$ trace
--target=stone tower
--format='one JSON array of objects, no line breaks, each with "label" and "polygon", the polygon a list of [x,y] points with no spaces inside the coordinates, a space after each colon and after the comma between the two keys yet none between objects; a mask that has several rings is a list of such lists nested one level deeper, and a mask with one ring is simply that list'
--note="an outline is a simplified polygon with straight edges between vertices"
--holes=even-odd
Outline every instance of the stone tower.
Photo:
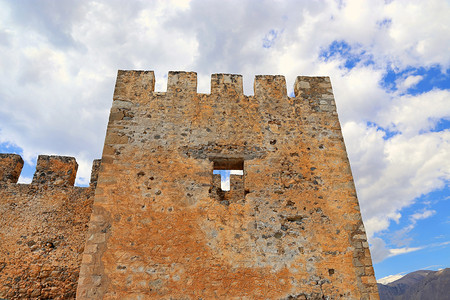
[{"label": "stone tower", "polygon": [[[216,299],[379,299],[368,245],[335,105],[330,79],[326,77],[297,77],[295,84],[295,97],[288,97],[284,76],[255,76],[253,97],[244,95],[241,75],[212,74],[210,95],[197,93],[197,75],[190,72],[169,72],[166,92],[154,92],[155,79],[153,71],[119,71],[116,84],[89,228],[80,271],[77,293],[78,299]],[[223,191],[214,170],[240,170],[243,175],[231,175],[231,191]]]}]

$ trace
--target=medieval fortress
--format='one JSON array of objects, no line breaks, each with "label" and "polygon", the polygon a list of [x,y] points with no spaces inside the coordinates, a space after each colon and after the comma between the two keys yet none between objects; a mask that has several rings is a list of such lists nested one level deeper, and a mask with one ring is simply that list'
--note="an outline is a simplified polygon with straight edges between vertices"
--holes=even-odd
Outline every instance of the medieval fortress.
[{"label": "medieval fortress", "polygon": [[[197,93],[197,74],[192,72],[169,72],[166,92],[154,92],[155,80],[153,71],[119,71],[101,161],[94,161],[90,187],[73,187],[78,163],[71,157],[39,156],[32,184],[16,184],[23,165],[22,157],[14,154],[0,154],[0,299],[172,299],[379,299],[368,245],[335,105],[330,79],[326,77],[297,77],[294,88],[295,97],[288,97],[284,76],[255,76],[253,97],[244,95],[241,75],[212,74],[210,95]],[[240,170],[243,175],[231,175],[230,191],[221,190],[219,176],[213,170]]]}]

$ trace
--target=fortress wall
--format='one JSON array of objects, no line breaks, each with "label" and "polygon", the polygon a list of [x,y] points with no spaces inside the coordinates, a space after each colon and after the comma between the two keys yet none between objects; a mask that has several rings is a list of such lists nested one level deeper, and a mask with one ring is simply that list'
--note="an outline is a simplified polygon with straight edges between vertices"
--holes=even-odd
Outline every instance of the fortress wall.
[{"label": "fortress wall", "polygon": [[[298,77],[295,84],[295,98],[288,97],[284,76],[256,76],[254,84],[255,96],[245,96],[242,91],[242,76],[216,73],[211,79],[211,94],[196,93],[196,72],[169,72],[167,92],[154,92],[155,81],[153,71],[119,71],[103,152],[102,162],[80,275],[77,293],[79,299],[168,298],[177,299],[219,298],[234,299],[323,299],[378,299],[376,284],[356,193],[337,114],[329,77]],[[245,176],[231,180],[236,186],[221,198],[217,193],[218,178],[212,172],[216,167],[241,166]]]},{"label": "fortress wall", "polygon": [[[23,160],[19,155],[11,154],[0,154],[0,298],[9,299],[71,299],[75,298],[77,284],[81,259],[84,247],[85,235],[92,207],[94,190],[95,186],[85,188],[73,186],[77,169],[77,164],[74,158],[58,156],[39,156],[36,170],[31,184],[16,184],[23,165]],[[99,166],[97,161],[93,168],[93,177],[91,181],[95,184]]]}]

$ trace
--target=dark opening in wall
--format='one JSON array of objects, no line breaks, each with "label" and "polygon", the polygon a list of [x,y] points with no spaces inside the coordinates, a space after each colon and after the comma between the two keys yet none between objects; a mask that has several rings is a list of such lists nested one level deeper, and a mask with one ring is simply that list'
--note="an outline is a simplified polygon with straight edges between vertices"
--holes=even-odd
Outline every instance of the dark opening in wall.
[{"label": "dark opening in wall", "polygon": [[214,166],[214,170],[243,170],[244,168],[244,160],[241,158],[220,157],[214,157],[210,159],[213,161]]},{"label": "dark opening in wall", "polygon": [[215,157],[210,159],[213,161],[213,173],[212,188],[211,190],[214,198],[218,199],[222,203],[227,205],[231,202],[236,201],[243,200],[244,196],[244,160],[241,158]]},{"label": "dark opening in wall", "polygon": [[212,159],[214,164],[213,169],[213,175],[220,175],[220,183],[221,181],[220,187],[222,191],[230,191],[232,183],[236,182],[239,186],[239,181],[242,181],[242,178],[237,178],[234,176],[243,176],[244,161],[240,158],[216,157]]}]

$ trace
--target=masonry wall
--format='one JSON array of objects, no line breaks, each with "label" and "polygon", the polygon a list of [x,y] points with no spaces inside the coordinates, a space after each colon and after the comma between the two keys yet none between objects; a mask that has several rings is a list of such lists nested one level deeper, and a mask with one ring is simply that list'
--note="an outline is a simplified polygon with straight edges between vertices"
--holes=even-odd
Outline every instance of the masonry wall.
[{"label": "masonry wall", "polygon": [[77,164],[74,158],[57,156],[39,156],[37,163],[37,168],[31,184],[17,184],[23,164],[23,160],[19,155],[11,154],[0,154],[0,299],[74,299],[75,297],[81,259],[84,247],[88,221],[91,214],[96,178],[100,161],[95,162],[92,174],[91,187],[73,187],[77,169]]},{"label": "masonry wall", "polygon": [[[295,83],[295,98],[288,97],[284,76],[255,76],[254,96],[243,96],[242,77],[238,75],[214,74],[211,80],[211,94],[197,94],[196,73],[169,72],[167,92],[154,92],[154,73],[147,71],[119,71],[102,158],[102,162],[81,270],[77,293],[78,299],[141,299],[150,298],[173,299],[315,299],[379,299],[368,246],[339,123],[329,77],[298,77]],[[232,180],[240,186],[218,197],[217,180],[213,175],[214,166],[243,165],[244,177]]]}]

